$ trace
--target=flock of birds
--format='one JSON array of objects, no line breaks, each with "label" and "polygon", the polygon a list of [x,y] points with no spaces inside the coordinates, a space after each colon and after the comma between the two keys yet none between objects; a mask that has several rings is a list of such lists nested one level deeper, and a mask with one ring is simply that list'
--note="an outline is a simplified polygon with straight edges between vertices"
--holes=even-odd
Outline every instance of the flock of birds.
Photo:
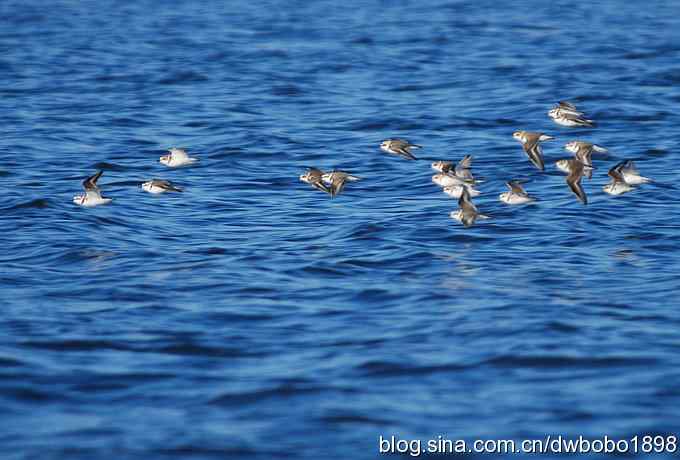
[{"label": "flock of birds", "polygon": [[[449,215],[467,227],[473,225],[477,219],[485,219],[490,217],[479,212],[472,199],[481,193],[473,187],[481,180],[476,180],[471,171],[472,155],[467,155],[457,163],[442,160],[433,162],[431,166],[437,173],[433,175],[432,181],[441,187],[446,194],[458,200],[459,209]],[[587,196],[581,184],[582,177],[592,179],[592,153],[606,153],[607,149],[586,141],[569,141],[564,148],[573,154],[573,158],[561,159],[556,162],[556,168],[567,174],[566,183],[580,202],[587,205]],[[608,173],[611,181],[602,188],[607,194],[618,195],[631,191],[637,186],[651,181],[651,179],[641,176],[632,160],[624,160],[611,168]],[[360,178],[344,171],[337,170],[326,172],[316,168],[309,168],[299,179],[334,197],[341,193],[347,182],[356,181]],[[540,132],[515,131],[512,136],[520,142],[530,162],[542,172],[545,167],[541,143],[555,138]],[[572,103],[561,101],[547,113],[556,124],[569,127],[594,127],[594,122],[588,118]],[[74,196],[73,201],[77,205],[89,207],[110,203],[113,199],[103,197],[97,182],[104,172],[99,171],[82,182],[86,194]],[[537,201],[524,190],[522,180],[513,179],[505,183],[510,190],[499,195],[500,201],[512,205],[525,204]],[[417,160],[412,151],[423,147],[402,139],[387,139],[380,144],[380,150],[411,160]],[[185,150],[172,147],[166,155],[160,157],[159,162],[169,167],[179,167],[194,164],[198,159],[189,156]],[[142,190],[154,194],[183,191],[166,180],[153,179],[141,184]]]},{"label": "flock of birds", "polygon": [[[95,174],[85,179],[82,184],[85,191],[84,195],[77,195],[73,197],[73,202],[78,205],[85,207],[92,207],[104,204],[110,203],[113,199],[103,197],[97,182],[104,172],[100,170]],[[159,162],[169,167],[177,167],[191,165],[199,160],[189,156],[185,150],[177,148],[171,148],[166,155],[160,157]],[[182,190],[166,180],[157,179],[153,179],[141,184],[141,188],[145,191],[154,194],[158,194],[168,192],[182,192]]]},{"label": "flock of birds", "polygon": [[[481,194],[474,187],[479,181],[475,179],[471,171],[472,155],[467,155],[457,163],[449,161],[435,161],[430,165],[437,173],[432,176],[432,181],[441,187],[445,193],[458,200],[459,209],[449,215],[467,227],[473,225],[477,219],[486,219],[490,217],[479,212],[471,198]],[[606,153],[607,149],[586,141],[572,141],[565,144],[565,149],[573,154],[573,158],[561,159],[556,162],[556,167],[567,174],[566,183],[580,202],[587,205],[587,196],[581,184],[583,176],[591,180],[593,171],[592,158],[593,153]],[[608,171],[610,182],[602,188],[607,194],[618,195],[631,191],[639,184],[651,182],[649,178],[641,176],[632,160],[623,160]],[[344,171],[324,172],[316,168],[311,168],[300,176],[300,180],[310,184],[317,189],[328,193],[334,197],[341,192],[347,181],[352,181],[360,179]],[[526,154],[533,165],[542,172],[546,169],[540,142],[554,140],[554,137],[539,132],[515,131],[512,136],[521,143]],[[556,124],[569,127],[594,127],[594,122],[589,119],[570,102],[561,101],[547,113]],[[512,205],[525,204],[537,201],[524,190],[521,180],[514,179],[505,183],[510,191],[499,194],[499,198],[502,202]],[[402,139],[388,139],[381,143],[380,150],[411,160],[417,160],[412,151],[423,147]]]}]

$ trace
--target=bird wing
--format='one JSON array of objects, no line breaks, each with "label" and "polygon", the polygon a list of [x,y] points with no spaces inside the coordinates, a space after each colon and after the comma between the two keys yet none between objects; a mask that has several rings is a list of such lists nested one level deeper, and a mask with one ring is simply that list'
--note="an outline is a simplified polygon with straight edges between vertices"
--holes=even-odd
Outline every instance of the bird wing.
[{"label": "bird wing", "polygon": [[579,111],[575,105],[567,101],[558,101],[558,107],[562,110],[563,114],[565,111],[577,115],[583,115],[583,113]]},{"label": "bird wing", "polygon": [[639,173],[633,160],[627,160],[623,162],[622,163],[622,167],[621,169],[630,174],[635,175],[639,175]]},{"label": "bird wing", "polygon": [[323,191],[327,193],[331,193],[331,189],[319,179],[318,181],[311,181],[310,184],[315,188],[319,190]]},{"label": "bird wing", "polygon": [[456,166],[456,170],[461,169],[467,169],[471,168],[472,164],[472,156],[468,154],[469,155],[466,155],[458,162]]},{"label": "bird wing", "polygon": [[470,195],[467,187],[464,187],[460,197],[458,201],[459,206],[464,213],[471,212],[476,214],[478,212],[476,206],[472,203]]},{"label": "bird wing", "polygon": [[95,174],[87,178],[82,182],[83,186],[86,191],[94,190],[98,190],[97,182],[100,177],[101,177],[103,173],[102,169]]},{"label": "bird wing", "polygon": [[179,188],[175,187],[173,184],[166,180],[158,180],[154,182],[154,186],[155,185],[166,190],[171,191],[181,192],[183,191]]},{"label": "bird wing", "polygon": [[411,160],[416,160],[416,158],[408,149],[412,146],[408,146],[404,147],[398,147],[400,148],[395,147],[394,146],[393,151],[398,155]]},{"label": "bird wing", "polygon": [[182,149],[174,149],[170,151],[171,154],[177,162],[178,161],[187,160],[189,157],[186,151]]},{"label": "bird wing", "polygon": [[592,156],[593,148],[592,144],[579,145],[579,146],[575,154],[575,158],[582,162],[585,166],[592,166]]},{"label": "bird wing", "polygon": [[608,175],[612,178],[614,182],[617,182],[626,183],[621,171],[624,166],[626,162],[627,161],[623,161],[617,164],[608,171]]},{"label": "bird wing", "polygon": [[512,180],[506,183],[506,184],[513,193],[526,196],[527,194],[520,182],[516,180]]},{"label": "bird wing", "polygon": [[347,181],[347,175],[337,175],[333,177],[331,183],[329,192],[333,198],[334,197],[342,192]]},{"label": "bird wing", "polygon": [[527,135],[527,141],[523,145],[525,151],[530,160],[536,167],[542,171],[544,170],[544,162],[542,153],[542,149],[539,142],[540,134],[533,133],[535,134]]},{"label": "bird wing", "polygon": [[561,116],[570,121],[578,125],[590,127],[594,126],[593,121],[583,118],[582,114],[569,111],[561,111]]},{"label": "bird wing", "polygon": [[585,166],[584,170],[584,174],[588,179],[592,179],[592,173],[593,169],[592,162],[592,156],[593,148],[592,144],[584,143],[580,145],[575,154],[575,159],[576,159]]},{"label": "bird wing", "polygon": [[567,176],[566,181],[570,189],[583,204],[587,204],[587,197],[585,192],[581,184],[581,179],[583,175],[583,165],[580,161],[576,160],[571,160],[571,173]]}]

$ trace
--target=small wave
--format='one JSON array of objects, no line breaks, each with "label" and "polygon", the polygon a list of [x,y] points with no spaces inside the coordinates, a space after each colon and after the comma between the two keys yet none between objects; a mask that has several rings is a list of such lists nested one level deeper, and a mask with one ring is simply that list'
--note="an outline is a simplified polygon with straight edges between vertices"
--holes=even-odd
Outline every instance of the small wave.
[{"label": "small wave", "polygon": [[368,45],[372,45],[376,42],[370,37],[366,36],[362,36],[354,39],[349,42],[353,44]]},{"label": "small wave", "polygon": [[384,361],[370,361],[359,365],[358,370],[363,374],[369,376],[407,376],[432,374],[435,373],[458,372],[467,368],[468,366],[457,364],[449,364],[422,366],[410,365],[403,363],[399,363]]},{"label": "small wave", "polygon": [[21,361],[11,358],[6,358],[0,357],[0,367],[19,367],[24,365],[25,363]]},{"label": "small wave", "polygon": [[177,355],[230,358],[251,357],[265,357],[268,353],[258,352],[252,352],[242,348],[228,347],[213,347],[187,343],[183,344],[175,344],[149,350],[158,353]]},{"label": "small wave", "polygon": [[39,209],[48,208],[50,205],[50,200],[41,198],[39,199],[35,199],[28,202],[21,203],[4,209],[6,211],[18,209],[31,208],[35,208]]},{"label": "small wave", "polygon": [[225,393],[214,398],[209,403],[220,406],[235,406],[239,407],[244,404],[250,404],[264,401],[273,398],[289,398],[300,395],[313,394],[321,393],[327,389],[317,386],[305,386],[297,384],[286,383],[275,387],[256,391],[233,393]]},{"label": "small wave", "polygon": [[300,96],[305,92],[301,88],[295,85],[282,85],[280,86],[275,86],[271,91],[273,95],[278,96]]},{"label": "small wave", "polygon": [[485,362],[495,367],[510,368],[518,367],[541,368],[601,368],[634,366],[653,366],[657,359],[615,356],[607,357],[584,357],[562,356],[533,356],[503,355],[491,359]]},{"label": "small wave", "polygon": [[346,413],[340,413],[320,417],[320,421],[325,423],[337,425],[338,424],[358,424],[365,425],[386,426],[391,424],[392,422],[386,419],[382,419],[377,417],[370,417],[358,414]]},{"label": "small wave", "polygon": [[35,341],[28,341],[23,343],[23,346],[39,349],[61,351],[85,351],[108,350],[130,350],[130,346],[110,341],[94,339],[74,339],[72,340]]},{"label": "small wave", "polygon": [[126,117],[121,117],[119,118],[114,118],[110,120],[110,125],[118,127],[140,127],[149,126],[151,123],[143,119],[138,118]]},{"label": "small wave", "polygon": [[194,83],[208,81],[208,77],[202,74],[196,72],[190,71],[183,72],[179,72],[165,77],[160,79],[157,83],[163,85],[168,85],[188,83]]}]

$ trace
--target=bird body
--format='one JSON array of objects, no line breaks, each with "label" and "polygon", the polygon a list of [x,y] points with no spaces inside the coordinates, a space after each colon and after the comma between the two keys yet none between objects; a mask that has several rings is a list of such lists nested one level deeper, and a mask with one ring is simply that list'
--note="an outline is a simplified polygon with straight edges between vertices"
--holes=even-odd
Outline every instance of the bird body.
[{"label": "bird body", "polygon": [[176,187],[167,180],[152,179],[152,180],[145,182],[141,186],[143,190],[148,192],[152,194],[158,194],[168,192],[182,192],[182,190]]},{"label": "bird body", "polygon": [[506,184],[511,191],[502,193],[499,196],[500,201],[513,205],[520,204],[524,204],[529,203],[535,201],[535,198],[529,196],[522,186],[520,181],[516,180],[512,180],[506,183]]},{"label": "bird body", "polygon": [[172,167],[177,167],[189,165],[194,163],[198,161],[198,159],[189,156],[185,150],[177,148],[171,148],[168,155],[160,156],[159,162],[167,166]]}]

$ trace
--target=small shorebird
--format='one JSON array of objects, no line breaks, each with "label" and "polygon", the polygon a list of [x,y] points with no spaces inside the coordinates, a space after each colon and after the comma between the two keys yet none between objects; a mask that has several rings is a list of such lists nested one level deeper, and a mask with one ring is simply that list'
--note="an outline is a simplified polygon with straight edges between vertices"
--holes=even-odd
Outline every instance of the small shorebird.
[{"label": "small shorebird", "polygon": [[570,127],[594,127],[594,122],[583,117],[583,112],[578,111],[574,105],[565,101],[560,101],[557,106],[551,109],[548,114],[554,122],[560,125]]},{"label": "small shorebird", "polygon": [[530,160],[539,170],[544,171],[544,163],[542,149],[539,142],[555,139],[552,137],[539,132],[517,131],[513,133],[513,138],[514,138],[522,143],[524,150]]},{"label": "small shorebird", "polygon": [[315,188],[319,190],[327,193],[331,193],[329,188],[323,182],[323,171],[315,168],[309,168],[307,172],[299,176],[300,180],[307,183],[311,185]]},{"label": "small shorebird", "polygon": [[628,183],[627,183],[622,173],[622,171],[627,161],[625,160],[612,167],[608,172],[608,174],[611,179],[610,182],[603,187],[603,191],[612,195],[619,195],[631,191],[635,188]]},{"label": "small shorebird", "polygon": [[172,148],[168,150],[169,154],[160,157],[159,161],[163,164],[170,167],[176,167],[188,165],[198,161],[198,158],[189,157],[186,151],[182,149],[176,148]]},{"label": "small shorebird", "polygon": [[511,191],[502,193],[499,196],[500,201],[513,205],[516,204],[524,204],[535,201],[534,197],[529,196],[527,192],[524,189],[521,182],[518,180],[512,180],[505,183]]},{"label": "small shorebird", "polygon": [[153,194],[158,194],[171,191],[178,192],[182,192],[182,189],[176,187],[170,182],[166,180],[153,179],[144,183],[140,186],[143,190]]},{"label": "small shorebird", "polygon": [[97,185],[98,180],[104,172],[100,170],[95,174],[85,179],[82,184],[85,191],[85,195],[77,195],[73,197],[73,202],[78,205],[85,207],[92,207],[109,203],[113,200],[110,198],[106,198],[101,195],[101,191]]},{"label": "small shorebird", "polygon": [[341,193],[347,181],[356,181],[361,179],[348,173],[341,171],[332,171],[330,172],[322,174],[322,179],[325,183],[329,185],[329,192],[332,198]]},{"label": "small shorebird", "polygon": [[388,139],[383,141],[380,145],[380,149],[388,153],[397,155],[410,160],[415,160],[416,158],[411,152],[412,149],[416,149],[423,148],[419,145],[413,144],[405,140],[401,139]]},{"label": "small shorebird", "polygon": [[470,198],[470,194],[466,188],[464,188],[458,202],[460,210],[450,212],[450,217],[461,222],[464,226],[468,227],[474,224],[477,219],[487,219],[491,217],[479,213],[478,209],[472,202]]}]

